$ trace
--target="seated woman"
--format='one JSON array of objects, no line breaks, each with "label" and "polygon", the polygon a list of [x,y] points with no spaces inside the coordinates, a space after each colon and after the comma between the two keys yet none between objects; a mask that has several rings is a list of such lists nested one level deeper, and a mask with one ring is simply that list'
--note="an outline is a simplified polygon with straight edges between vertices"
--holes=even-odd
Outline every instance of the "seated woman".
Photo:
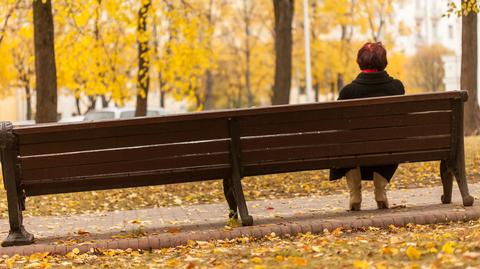
[{"label": "seated woman", "polygon": [[[403,95],[405,92],[402,82],[391,77],[385,70],[388,63],[387,58],[387,52],[379,41],[378,43],[367,43],[358,51],[357,62],[362,72],[349,84],[344,87],[340,92],[338,100],[374,97],[394,95]],[[379,209],[385,209],[389,207],[386,192],[386,186],[393,176],[399,164],[392,164],[390,165],[357,167],[334,169],[330,170],[330,180],[336,180],[346,176],[350,195],[350,210],[355,211],[360,210],[362,201],[361,188],[361,180],[373,180],[375,188],[374,194]]]}]

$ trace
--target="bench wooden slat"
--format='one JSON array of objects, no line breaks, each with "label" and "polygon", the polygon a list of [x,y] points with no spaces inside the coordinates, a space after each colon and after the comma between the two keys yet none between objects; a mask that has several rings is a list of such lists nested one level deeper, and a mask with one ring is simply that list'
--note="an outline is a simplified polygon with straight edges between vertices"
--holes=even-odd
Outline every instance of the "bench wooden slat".
[{"label": "bench wooden slat", "polygon": [[144,147],[121,148],[109,150],[103,150],[76,152],[62,154],[40,155],[25,157],[20,157],[20,164],[24,170],[43,168],[83,165],[88,164],[97,164],[114,162],[142,160],[156,158],[170,158],[175,156],[179,156],[191,154],[200,154],[224,152],[229,152],[229,140],[225,139],[223,140],[215,140],[199,142],[180,143],[161,145],[152,145]]},{"label": "bench wooden slat", "polygon": [[23,145],[20,149],[20,155],[25,156],[47,154],[62,153],[80,151],[96,150],[137,146],[154,145],[172,143],[177,143],[193,141],[200,141],[218,139],[224,139],[228,137],[228,132],[226,129],[204,128],[200,130],[166,133],[155,133],[146,135],[113,137],[83,140],[65,141]]},{"label": "bench wooden slat", "polygon": [[267,125],[258,125],[246,127],[242,126],[240,120],[240,137],[294,133],[349,129],[349,130],[362,128],[365,129],[370,128],[393,127],[416,126],[425,124],[427,122],[431,124],[449,124],[451,112],[447,111],[436,111],[436,112],[413,114],[395,115],[386,116],[345,119],[337,119],[313,121],[305,121],[291,122]]},{"label": "bench wooden slat", "polygon": [[105,163],[99,163],[83,165],[77,165],[49,168],[44,168],[23,170],[22,176],[23,180],[33,180],[62,178],[84,176],[94,176],[102,174],[121,173],[127,173],[160,169],[180,170],[190,167],[214,165],[230,165],[230,157],[228,152],[218,152],[220,153],[208,154],[203,154],[176,156],[165,158],[142,159],[131,161],[124,161]]},{"label": "bench wooden slat", "polygon": [[331,131],[308,133],[267,136],[249,137],[243,138],[241,141],[242,150],[264,149],[269,148],[291,146],[313,145],[337,143],[345,143],[365,141],[371,141],[379,139],[396,139],[423,136],[428,136],[450,134],[451,128],[450,124],[428,124],[426,125],[421,125],[401,127],[394,127],[348,130]]},{"label": "bench wooden slat", "polygon": [[266,114],[244,117],[240,117],[241,125],[245,128],[249,128],[250,126],[267,125],[294,122],[311,121],[315,121],[333,119],[337,120],[370,117],[375,117],[391,115],[397,115],[422,112],[441,111],[451,111],[452,105],[450,100],[435,100],[428,103],[422,102],[421,101],[408,103],[380,104],[368,106],[360,106],[341,108],[331,108],[319,110],[286,112],[281,114]]},{"label": "bench wooden slat", "polygon": [[447,159],[450,152],[450,149],[442,149],[436,150],[410,152],[399,152],[388,154],[376,154],[357,156],[346,156],[331,158],[330,157],[306,160],[288,160],[259,163],[246,164],[244,167],[244,175],[248,176],[300,171],[327,169],[329,168],[354,167],[360,164],[363,165],[380,165],[389,164],[397,162],[416,162]]},{"label": "bench wooden slat", "polygon": [[22,185],[27,196],[34,196],[38,195],[62,193],[109,189],[148,186],[199,181],[225,178],[230,174],[231,170],[230,165],[213,165],[202,167],[193,167],[180,170],[171,170],[167,169],[159,170],[143,171],[139,173],[121,174],[101,175],[85,177],[54,179],[32,180],[23,180]]},{"label": "bench wooden slat", "polygon": [[[216,119],[204,119],[174,122],[160,122],[156,124],[149,124],[130,126],[108,126],[95,128],[96,123],[84,124],[78,125],[85,128],[72,130],[68,130],[68,124],[64,125],[65,130],[54,128],[47,128],[51,132],[30,133],[24,131],[27,129],[16,129],[14,134],[17,134],[20,145],[53,142],[84,140],[90,140],[100,138],[104,138],[121,137],[125,136],[130,137],[155,134],[159,135],[164,134],[171,135],[176,133],[187,132],[208,131],[206,127],[217,132],[216,138],[228,138],[227,127],[227,120],[223,118]],[[191,140],[195,140],[195,136],[191,136]],[[163,116],[157,118],[167,117],[169,116]],[[34,129],[36,127],[29,127]]]},{"label": "bench wooden slat", "polygon": [[416,151],[443,149],[448,149],[450,146],[450,135],[443,135],[441,136],[427,137],[400,139],[368,141],[362,142],[325,144],[313,145],[298,147],[290,147],[266,149],[242,151],[242,162],[246,165],[252,163],[266,162],[276,160],[305,159],[317,158],[330,156],[331,157],[350,155],[363,155],[377,153],[386,153]]}]

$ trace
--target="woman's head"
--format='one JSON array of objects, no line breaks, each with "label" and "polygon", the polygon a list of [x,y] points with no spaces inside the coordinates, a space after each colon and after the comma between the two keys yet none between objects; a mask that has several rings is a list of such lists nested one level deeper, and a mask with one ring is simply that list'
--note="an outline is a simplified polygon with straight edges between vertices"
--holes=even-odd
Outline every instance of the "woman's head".
[{"label": "woman's head", "polygon": [[361,70],[374,70],[383,71],[388,64],[387,57],[387,53],[381,42],[372,43],[368,42],[362,46],[358,52],[357,57],[357,62]]}]

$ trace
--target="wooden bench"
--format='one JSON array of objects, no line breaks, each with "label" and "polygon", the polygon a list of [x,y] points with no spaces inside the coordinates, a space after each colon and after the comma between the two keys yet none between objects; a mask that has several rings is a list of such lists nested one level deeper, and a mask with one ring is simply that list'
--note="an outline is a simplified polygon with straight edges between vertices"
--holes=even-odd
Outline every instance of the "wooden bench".
[{"label": "wooden bench", "polygon": [[473,198],[469,194],[465,172],[463,130],[463,104],[468,94],[463,91],[362,99],[323,103],[205,112],[149,118],[64,124],[49,124],[14,128],[8,121],[0,123],[0,139],[4,184],[7,191],[10,232],[2,246],[30,244],[34,237],[24,229],[21,211],[25,209],[25,198],[29,196],[200,181],[204,180],[223,179],[225,196],[231,211],[230,217],[236,217],[237,207],[243,225],[252,225],[253,220],[248,211],[242,189],[241,177],[248,176],[308,170],[395,163],[439,160],[444,193],[441,199],[443,203],[451,203],[453,177],[456,177],[465,206],[473,205]]}]

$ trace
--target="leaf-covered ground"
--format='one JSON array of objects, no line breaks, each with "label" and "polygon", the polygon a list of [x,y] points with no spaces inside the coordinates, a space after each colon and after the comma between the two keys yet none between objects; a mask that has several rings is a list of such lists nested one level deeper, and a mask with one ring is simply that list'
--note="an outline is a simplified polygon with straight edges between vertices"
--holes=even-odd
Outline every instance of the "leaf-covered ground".
[{"label": "leaf-covered ground", "polygon": [[[224,202],[221,180],[138,188],[123,189],[31,197],[27,198],[25,215],[60,215],[146,208],[165,206],[184,205],[207,203]],[[347,188],[345,180],[339,180],[331,183],[328,179],[328,170],[323,170],[260,176],[246,178],[242,181],[247,199],[251,200],[256,199],[289,198],[303,196],[322,195],[345,192]],[[426,162],[422,163],[401,164],[390,185],[390,189],[394,189],[424,187],[440,185],[439,162]],[[480,136],[466,138],[465,144],[467,168],[469,182],[480,182]],[[7,217],[6,193],[0,190],[0,217]],[[367,189],[373,188],[371,184],[366,184]]]},{"label": "leaf-covered ground", "polygon": [[293,237],[279,238],[273,234],[261,239],[243,237],[231,240],[203,241],[190,241],[189,245],[143,252],[128,250],[107,250],[91,249],[89,253],[79,254],[77,249],[64,256],[52,256],[47,253],[39,253],[28,256],[1,257],[0,265],[9,268],[41,268],[60,267],[103,268],[251,268],[259,269],[266,268],[407,268],[480,268],[480,220],[466,223],[451,223],[447,225],[411,225],[406,228],[399,228],[392,226],[388,229],[368,228],[354,231],[338,229],[318,235],[304,234]]}]

